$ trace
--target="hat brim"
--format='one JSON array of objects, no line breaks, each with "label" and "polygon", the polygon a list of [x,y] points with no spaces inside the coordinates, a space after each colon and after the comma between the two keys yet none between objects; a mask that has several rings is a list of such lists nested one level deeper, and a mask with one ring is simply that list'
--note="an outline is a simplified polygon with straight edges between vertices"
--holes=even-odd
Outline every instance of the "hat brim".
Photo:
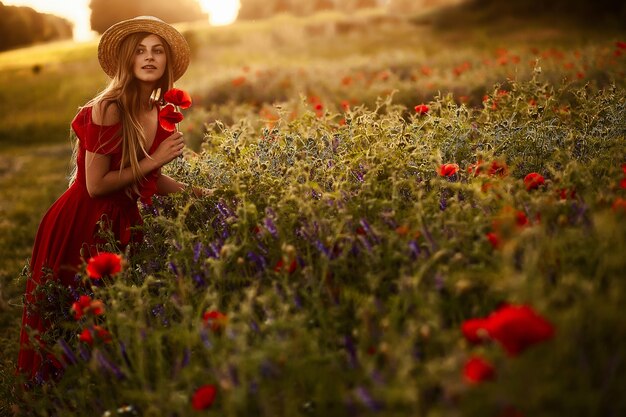
[{"label": "hat brim", "polygon": [[116,74],[119,62],[119,47],[124,38],[132,33],[145,32],[156,34],[169,44],[172,55],[172,68],[174,81],[178,80],[185,72],[189,64],[190,58],[190,49],[188,43],[180,32],[170,25],[155,17],[149,16],[140,16],[135,18],[122,21],[116,23],[110,27],[103,33],[98,46],[98,59],[103,70],[109,77],[113,78]]}]

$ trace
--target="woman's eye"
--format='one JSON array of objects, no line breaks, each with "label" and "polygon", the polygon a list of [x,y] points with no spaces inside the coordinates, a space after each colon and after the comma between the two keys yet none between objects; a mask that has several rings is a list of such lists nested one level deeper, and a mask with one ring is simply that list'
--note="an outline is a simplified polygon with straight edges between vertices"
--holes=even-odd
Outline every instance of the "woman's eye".
[{"label": "woman's eye", "polygon": [[136,53],[139,54],[143,53],[143,49],[137,49]]},{"label": "woman's eye", "polygon": [[156,50],[155,51],[156,54],[160,54],[163,53],[163,50],[158,49]]}]

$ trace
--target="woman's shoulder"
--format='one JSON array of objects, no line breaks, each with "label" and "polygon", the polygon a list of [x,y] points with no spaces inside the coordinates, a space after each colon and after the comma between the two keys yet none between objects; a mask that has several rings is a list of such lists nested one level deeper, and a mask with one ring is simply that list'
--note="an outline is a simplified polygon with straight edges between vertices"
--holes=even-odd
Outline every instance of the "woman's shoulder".
[{"label": "woman's shoulder", "polygon": [[102,101],[91,104],[91,118],[93,123],[97,125],[104,126],[111,126],[120,123],[120,112],[118,107],[116,103],[112,101]]},{"label": "woman's shoulder", "polygon": [[120,130],[119,112],[116,105],[112,105],[106,106],[101,104],[93,103],[88,103],[86,106],[82,107],[72,122],[71,126],[81,144],[86,150],[94,153],[109,154],[116,153],[119,149],[121,128]]}]

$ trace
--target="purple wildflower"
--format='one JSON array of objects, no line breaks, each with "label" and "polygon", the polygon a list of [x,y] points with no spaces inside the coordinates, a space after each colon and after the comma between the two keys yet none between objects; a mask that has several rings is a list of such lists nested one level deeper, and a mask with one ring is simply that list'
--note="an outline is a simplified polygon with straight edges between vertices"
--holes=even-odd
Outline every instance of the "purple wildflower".
[{"label": "purple wildflower", "polygon": [[317,249],[327,257],[330,257],[330,252],[320,240],[316,239],[314,243]]},{"label": "purple wildflower", "polygon": [[358,360],[356,352],[356,348],[353,340],[351,336],[347,334],[344,338],[344,347],[345,347],[348,354],[349,362],[351,368],[356,368],[358,365]]},{"label": "purple wildflower", "polygon": [[261,270],[265,270],[267,267],[267,263],[264,257],[254,252],[250,251],[247,255],[247,258],[257,266],[257,269]]},{"label": "purple wildflower", "polygon": [[125,375],[117,365],[112,361],[101,351],[97,351],[96,356],[98,362],[102,368],[108,371],[112,374],[119,380],[124,379]]},{"label": "purple wildflower", "polygon": [[87,362],[89,361],[91,357],[91,353],[89,349],[83,344],[81,343],[79,346],[79,351],[80,355],[83,360],[83,361]]},{"label": "purple wildflower", "polygon": [[206,282],[204,279],[202,274],[200,273],[196,273],[192,275],[192,280],[193,280],[196,287],[197,288],[201,288],[206,286]]},{"label": "purple wildflower", "polygon": [[63,338],[58,339],[58,343],[62,349],[65,356],[65,358],[69,363],[70,364],[74,364],[78,363],[78,360],[75,354],[71,348]]},{"label": "purple wildflower", "polygon": [[197,242],[194,246],[193,250],[194,254],[193,259],[195,264],[196,263],[197,263],[200,257],[203,247],[202,242]]},{"label": "purple wildflower", "polygon": [[420,249],[418,244],[415,240],[411,240],[408,244],[410,252],[411,259],[415,260],[419,257],[420,253]]},{"label": "purple wildflower", "polygon": [[278,234],[277,229],[273,221],[270,217],[265,217],[263,221],[265,227],[274,238],[278,238]]},{"label": "purple wildflower", "polygon": [[358,221],[365,231],[368,237],[370,237],[376,244],[380,243],[380,239],[378,237],[373,231],[373,230],[367,220],[363,218]]},{"label": "purple wildflower", "polygon": [[365,387],[359,386],[355,391],[356,396],[360,402],[368,408],[373,411],[380,411],[380,406],[372,397]]},{"label": "purple wildflower", "polygon": [[204,344],[207,349],[212,349],[213,345],[209,339],[208,334],[208,332],[206,327],[203,327],[200,331],[200,336]]},{"label": "purple wildflower", "polygon": [[126,350],[126,344],[120,341],[119,343],[120,349],[121,352],[124,360],[128,368],[132,370],[132,366]]},{"label": "purple wildflower", "polygon": [[295,294],[293,298],[294,304],[298,309],[302,308],[302,301],[299,295],[297,294]]}]

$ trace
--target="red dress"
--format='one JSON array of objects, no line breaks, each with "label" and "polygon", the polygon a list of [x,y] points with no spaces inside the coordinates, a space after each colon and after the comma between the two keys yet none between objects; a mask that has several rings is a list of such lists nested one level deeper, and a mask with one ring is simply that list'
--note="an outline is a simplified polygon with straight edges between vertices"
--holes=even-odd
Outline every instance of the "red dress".
[{"label": "red dress", "polygon": [[[122,248],[132,241],[138,240],[138,233],[131,233],[131,227],[142,224],[136,198],[149,199],[156,191],[156,182],[160,174],[158,169],[151,172],[139,187],[141,194],[132,198],[127,195],[124,189],[99,197],[91,197],[87,192],[85,174],[85,151],[109,155],[111,159],[110,170],[118,170],[121,163],[121,148],[120,143],[121,123],[109,126],[99,126],[92,121],[92,107],[84,107],[78,112],[71,125],[78,138],[77,169],[76,179],[49,209],[42,219],[35,239],[30,266],[31,275],[26,286],[17,370],[31,379],[47,379],[52,362],[45,357],[29,341],[29,329],[44,332],[48,326],[40,315],[29,308],[36,299],[35,288],[49,279],[57,280],[65,287],[75,288],[77,284],[75,277],[84,262],[96,253],[103,241],[98,235],[99,223],[103,220],[119,242]],[[147,153],[152,154],[165,138],[169,136],[169,132],[158,126],[153,144]]]}]

